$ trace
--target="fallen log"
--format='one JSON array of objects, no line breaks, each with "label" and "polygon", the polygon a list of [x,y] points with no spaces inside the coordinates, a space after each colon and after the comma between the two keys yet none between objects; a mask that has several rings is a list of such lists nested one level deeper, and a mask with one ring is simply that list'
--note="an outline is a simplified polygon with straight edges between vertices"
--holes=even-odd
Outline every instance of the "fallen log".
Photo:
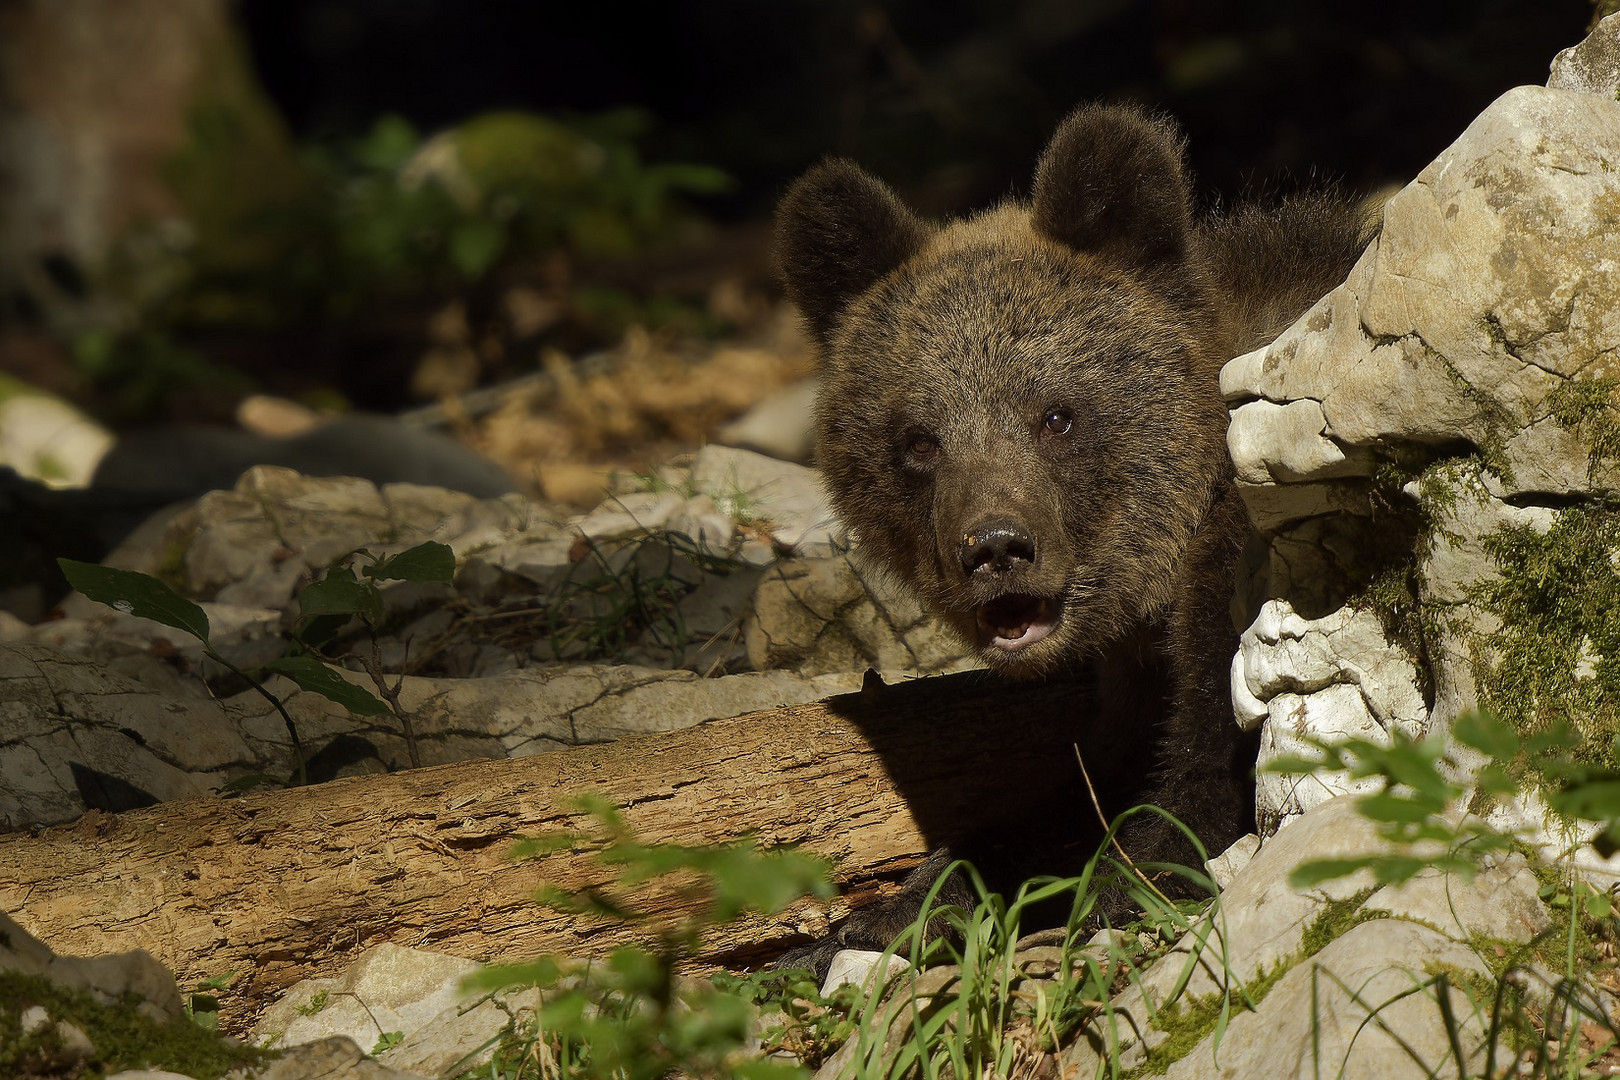
[{"label": "fallen log", "polygon": [[[626,927],[597,925],[538,906],[531,897],[543,882],[571,891],[609,882],[612,874],[583,852],[560,851],[523,863],[508,857],[513,839],[587,827],[576,799],[592,791],[618,804],[641,839],[689,844],[724,842],[751,833],[762,845],[795,844],[833,859],[843,896],[830,904],[806,901],[777,916],[747,919],[709,933],[699,961],[736,967],[762,961],[886,890],[938,844],[981,835],[1024,834],[1031,819],[1066,830],[1093,817],[1072,746],[1085,741],[1092,776],[1129,773],[1119,753],[1084,733],[1086,687],[1072,681],[1012,687],[980,672],[885,686],[877,682],[857,694],[662,733],[513,760],[479,760],[234,798],[190,799],[114,815],[93,812],[71,825],[0,836],[0,909],[61,954],[101,954],[142,947],[175,970],[181,986],[235,972],[227,1026],[241,1031],[280,990],[305,977],[337,974],[359,950],[384,941],[488,960],[517,960],[542,953],[595,954],[631,938]],[[678,916],[691,898],[666,885],[636,893],[636,904],[660,915]]]}]

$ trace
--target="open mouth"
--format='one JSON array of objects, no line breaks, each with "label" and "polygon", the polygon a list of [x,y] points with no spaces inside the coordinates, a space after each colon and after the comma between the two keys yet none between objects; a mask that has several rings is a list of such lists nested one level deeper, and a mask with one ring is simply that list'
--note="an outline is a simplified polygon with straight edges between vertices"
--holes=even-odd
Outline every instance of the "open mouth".
[{"label": "open mouth", "polygon": [[1017,593],[1001,596],[979,607],[976,613],[976,622],[981,645],[991,646],[1009,653],[1027,648],[1049,635],[1057,624],[1058,606],[1053,598]]}]

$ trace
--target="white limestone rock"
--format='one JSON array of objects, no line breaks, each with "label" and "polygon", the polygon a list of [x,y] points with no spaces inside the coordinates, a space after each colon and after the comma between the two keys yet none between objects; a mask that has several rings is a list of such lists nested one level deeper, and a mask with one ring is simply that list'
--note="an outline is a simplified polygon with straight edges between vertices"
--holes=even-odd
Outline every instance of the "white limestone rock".
[{"label": "white limestone rock", "polygon": [[1609,15],[1601,21],[1582,42],[1560,52],[1554,57],[1547,86],[1551,88],[1593,94],[1612,101],[1620,100],[1620,15]]}]

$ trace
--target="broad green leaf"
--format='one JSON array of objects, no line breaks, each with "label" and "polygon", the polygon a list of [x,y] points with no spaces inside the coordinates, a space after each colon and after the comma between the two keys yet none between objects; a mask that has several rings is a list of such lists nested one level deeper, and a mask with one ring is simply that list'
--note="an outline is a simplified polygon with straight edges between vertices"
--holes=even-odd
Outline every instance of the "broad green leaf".
[{"label": "broad green leaf", "polygon": [[373,626],[380,624],[384,615],[381,598],[374,584],[356,580],[350,570],[333,570],[323,579],[306,586],[298,595],[301,618],[325,615],[357,615]]},{"label": "broad green leaf", "polygon": [[1398,884],[1409,880],[1430,866],[1429,860],[1421,859],[1412,856],[1395,854],[1386,854],[1373,859],[1372,868],[1379,884]]},{"label": "broad green leaf", "polygon": [[456,561],[452,549],[440,542],[428,541],[363,568],[363,575],[378,580],[402,580],[416,582],[433,582],[452,583]]},{"label": "broad green leaf", "polygon": [[310,651],[319,652],[332,642],[351,617],[349,613],[344,613],[321,615],[303,619],[295,631],[293,637]]},{"label": "broad green leaf", "polygon": [[765,855],[749,844],[716,851],[709,867],[714,880],[716,916],[725,922],[747,911],[774,914],[804,895],[826,896],[830,890],[827,865],[812,857],[791,851]]},{"label": "broad green leaf", "polygon": [[[1400,739],[1377,755],[1369,755],[1368,763],[1375,772],[1383,774],[1396,783],[1404,784],[1421,795],[1438,803],[1445,803],[1461,792],[1439,772],[1438,764],[1444,748],[1443,738],[1433,737],[1415,743]],[[1373,771],[1364,771],[1362,775],[1372,775]]]},{"label": "broad green leaf", "polygon": [[549,956],[542,956],[533,961],[514,965],[492,965],[475,971],[465,976],[461,983],[463,990],[469,993],[477,993],[530,984],[546,989],[558,980],[564,972],[557,960]]},{"label": "broad green leaf", "polygon": [[58,563],[69,584],[89,599],[105,604],[125,613],[152,620],[188,633],[207,644],[210,631],[207,615],[198,605],[182,597],[161,581],[143,573],[61,558]]},{"label": "broad green leaf", "polygon": [[767,1058],[751,1058],[740,1062],[732,1068],[733,1075],[740,1080],[809,1080],[812,1074],[810,1070],[804,1066]]},{"label": "broad green leaf", "polygon": [[1364,795],[1358,801],[1358,807],[1362,815],[1371,821],[1405,824],[1423,824],[1444,808],[1444,801],[1431,803],[1428,799],[1417,799],[1386,791]]},{"label": "broad green leaf", "polygon": [[1569,784],[1565,789],[1548,796],[1548,802],[1556,811],[1575,818],[1608,824],[1620,821],[1620,776],[1606,770],[1594,770],[1589,775]]},{"label": "broad green leaf", "polygon": [[1506,767],[1495,761],[1484,766],[1475,776],[1475,787],[1487,796],[1507,798],[1515,795],[1519,787]]},{"label": "broad green leaf", "polygon": [[343,679],[332,669],[314,658],[306,656],[290,656],[277,659],[268,665],[269,670],[285,675],[305,690],[319,694],[341,705],[355,715],[366,716],[390,715],[392,711],[388,705],[366,690]]},{"label": "broad green leaf", "polygon": [[1374,860],[1370,857],[1309,860],[1299,865],[1288,876],[1289,885],[1297,889],[1309,888],[1327,881],[1349,876],[1371,865]]},{"label": "broad green leaf", "polygon": [[1520,740],[1516,729],[1487,712],[1472,711],[1458,717],[1451,732],[1459,743],[1481,752],[1497,761],[1510,761],[1516,756],[1520,748]]},{"label": "broad green leaf", "polygon": [[1259,771],[1266,773],[1297,774],[1310,774],[1321,768],[1333,768],[1335,763],[1322,757],[1310,758],[1300,755],[1288,755],[1284,754],[1271,759],[1262,766]]}]

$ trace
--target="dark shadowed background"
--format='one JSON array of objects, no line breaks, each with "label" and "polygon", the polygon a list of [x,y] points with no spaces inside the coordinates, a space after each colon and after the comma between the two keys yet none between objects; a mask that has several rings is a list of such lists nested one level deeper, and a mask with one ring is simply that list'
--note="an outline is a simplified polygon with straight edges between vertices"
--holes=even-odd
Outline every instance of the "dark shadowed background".
[{"label": "dark shadowed background", "polygon": [[359,130],[383,111],[397,111],[429,129],[493,107],[594,110],[631,104],[651,110],[658,122],[651,152],[719,164],[741,181],[735,194],[719,204],[731,215],[763,214],[784,182],[824,152],[851,156],[908,188],[932,210],[960,209],[1026,183],[1033,157],[1058,120],[1077,102],[1099,97],[1133,99],[1169,110],[1186,124],[1195,168],[1206,183],[1225,193],[1316,169],[1363,186],[1407,178],[1449,142],[1486,103],[1512,85],[1544,82],[1552,53],[1578,40],[1593,13],[1589,0],[1373,0],[1353,4],[1290,0],[908,0],[733,0],[639,5],[537,3],[521,0],[245,0],[240,11],[264,85],[298,131],[311,134]]},{"label": "dark shadowed background", "polygon": [[[1352,4],[1267,0],[715,0],[681,4],[546,3],[512,0],[0,0],[0,372],[67,398],[115,428],[171,420],[231,422],[239,401],[256,390],[295,399],[321,411],[393,411],[523,377],[560,355],[570,362],[621,345],[636,327],[658,344],[760,336],[775,299],[766,264],[769,212],[790,180],[827,153],[854,157],[929,214],[957,213],[1026,190],[1036,156],[1060,118],[1083,100],[1135,100],[1181,119],[1205,202],[1269,195],[1328,178],[1365,192],[1410,179],[1503,90],[1545,80],[1551,56],[1582,37],[1594,14],[1591,0],[1373,0]],[[639,417],[678,444],[703,436]],[[773,380],[802,374],[790,357]],[[530,458],[572,454],[552,444]]]}]

